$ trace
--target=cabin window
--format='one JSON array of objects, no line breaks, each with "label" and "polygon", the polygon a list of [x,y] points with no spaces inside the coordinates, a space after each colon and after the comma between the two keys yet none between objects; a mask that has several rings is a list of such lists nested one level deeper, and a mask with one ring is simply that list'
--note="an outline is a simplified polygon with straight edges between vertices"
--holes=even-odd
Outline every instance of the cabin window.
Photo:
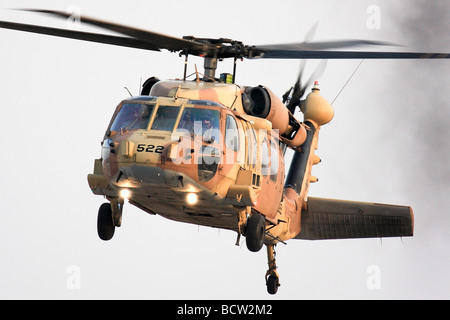
[{"label": "cabin window", "polygon": [[111,126],[110,130],[115,132],[131,130],[143,129],[147,129],[148,124],[152,114],[155,105],[150,105],[135,103],[127,103],[122,105]]},{"label": "cabin window", "polygon": [[272,138],[271,143],[271,154],[270,158],[271,160],[271,164],[270,177],[273,182],[275,182],[277,181],[279,165],[279,155],[277,146],[273,140]]},{"label": "cabin window", "polygon": [[261,175],[266,176],[268,176],[270,173],[270,166],[269,168],[270,161],[269,154],[268,143],[266,138],[264,138],[264,139],[261,146]]},{"label": "cabin window", "polygon": [[174,130],[174,126],[179,114],[180,108],[179,106],[167,106],[161,105],[158,109],[154,120],[152,125],[151,130],[170,131]]},{"label": "cabin window", "polygon": [[239,130],[238,130],[236,121],[233,116],[229,115],[228,114],[226,119],[225,138],[225,143],[226,147],[235,151],[239,151]]},{"label": "cabin window", "polygon": [[255,131],[254,129],[251,129],[252,137],[253,137],[252,140],[252,163],[255,167],[257,163],[257,149],[258,151],[257,144],[257,140],[256,136]]}]

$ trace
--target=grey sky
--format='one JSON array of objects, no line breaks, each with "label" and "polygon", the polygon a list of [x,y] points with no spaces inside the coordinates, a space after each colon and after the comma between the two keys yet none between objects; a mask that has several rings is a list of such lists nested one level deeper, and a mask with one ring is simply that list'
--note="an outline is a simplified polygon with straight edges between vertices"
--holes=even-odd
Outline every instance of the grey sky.
[{"label": "grey sky", "polygon": [[[281,286],[276,296],[266,294],[264,277],[267,267],[265,250],[253,254],[243,245],[235,246],[236,235],[232,232],[177,223],[147,214],[130,205],[125,206],[122,226],[110,242],[99,241],[96,231],[97,210],[103,199],[90,193],[86,177],[92,170],[95,158],[100,158],[100,142],[116,105],[128,95],[124,86],[137,95],[140,80],[154,75],[162,79],[182,77],[184,61],[175,54],[150,52],[4,30],[0,30],[3,45],[0,51],[0,89],[3,113],[0,124],[4,132],[0,164],[2,168],[0,243],[0,298],[51,299],[444,299],[450,298],[449,215],[449,82],[450,66],[447,60],[423,61],[365,61],[334,104],[335,118],[321,130],[317,153],[323,161],[312,170],[320,181],[310,187],[310,196],[407,205],[412,205],[415,215],[415,237],[402,239],[372,239],[312,242],[295,240],[276,246]],[[44,8],[64,10],[74,5],[84,14],[175,36],[187,35],[232,38],[252,45],[301,41],[314,23],[320,22],[314,40],[365,39],[397,42],[412,50],[449,52],[449,1],[245,1],[88,1],[59,1],[56,7],[52,1],[6,1],[0,6],[0,19],[64,27],[66,22],[35,14],[6,10],[10,8]],[[292,84],[298,75],[299,61],[258,61],[238,62],[237,83],[245,85],[265,85],[281,96]],[[322,94],[331,102],[361,61],[328,61],[327,68],[319,80]],[[368,21],[372,16],[371,6],[380,10],[380,29],[369,29]],[[370,289],[367,284],[374,266],[380,273],[380,288]],[[188,73],[193,72],[195,62],[202,69],[201,59],[191,58]],[[231,71],[231,61],[219,64],[219,72]],[[311,73],[318,61],[307,61],[307,72]],[[79,282],[73,283],[73,275],[79,275]]]}]

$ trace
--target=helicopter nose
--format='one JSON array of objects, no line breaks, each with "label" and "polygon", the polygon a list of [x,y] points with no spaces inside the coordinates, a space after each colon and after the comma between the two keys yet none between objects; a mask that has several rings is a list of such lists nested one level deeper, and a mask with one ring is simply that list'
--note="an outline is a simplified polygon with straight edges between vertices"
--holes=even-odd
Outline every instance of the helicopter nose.
[{"label": "helicopter nose", "polygon": [[122,156],[126,158],[132,158],[134,155],[135,148],[135,144],[133,141],[129,140],[124,140],[126,141],[122,141],[119,146],[120,154]]}]

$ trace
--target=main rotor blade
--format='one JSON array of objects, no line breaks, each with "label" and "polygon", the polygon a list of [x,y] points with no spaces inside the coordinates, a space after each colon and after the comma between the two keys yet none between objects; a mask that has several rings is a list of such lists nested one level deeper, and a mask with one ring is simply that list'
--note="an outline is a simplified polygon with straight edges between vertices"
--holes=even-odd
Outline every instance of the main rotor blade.
[{"label": "main rotor blade", "polygon": [[156,51],[160,51],[158,47],[143,41],[134,38],[114,36],[70,30],[48,27],[39,26],[26,24],[9,22],[5,21],[0,21],[0,28],[3,28],[28,32],[74,39],[119,46],[135,48]]},{"label": "main rotor blade", "polygon": [[[148,43],[158,48],[170,50],[172,51],[191,50],[197,53],[205,51],[205,46],[203,44],[170,36],[136,28],[87,17],[83,16],[80,16],[80,21],[92,25],[123,34],[140,40]],[[60,11],[33,9],[24,9],[24,11],[28,11],[42,13],[64,18],[70,18],[72,14]]]},{"label": "main rotor blade", "polygon": [[450,53],[431,53],[409,52],[374,52],[366,51],[368,52],[360,51],[330,51],[308,50],[268,50],[264,48],[254,47],[253,48],[252,56],[248,58],[285,59],[446,59],[450,58]]},{"label": "main rotor blade", "polygon": [[361,40],[337,40],[335,41],[323,41],[313,42],[291,43],[286,44],[266,45],[260,45],[256,46],[256,48],[269,51],[275,50],[321,50],[343,48],[366,45],[377,46],[399,46],[392,43],[379,41]]}]

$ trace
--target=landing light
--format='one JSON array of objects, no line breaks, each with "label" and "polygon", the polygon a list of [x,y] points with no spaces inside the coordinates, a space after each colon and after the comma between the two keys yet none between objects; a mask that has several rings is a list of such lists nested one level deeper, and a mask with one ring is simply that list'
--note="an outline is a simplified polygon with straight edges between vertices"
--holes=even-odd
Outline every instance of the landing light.
[{"label": "landing light", "polygon": [[129,198],[131,194],[131,192],[127,189],[122,189],[120,192],[120,197],[124,199],[129,199]]},{"label": "landing light", "polygon": [[189,205],[195,205],[197,203],[198,199],[198,197],[196,193],[188,193],[186,197],[186,200]]}]

